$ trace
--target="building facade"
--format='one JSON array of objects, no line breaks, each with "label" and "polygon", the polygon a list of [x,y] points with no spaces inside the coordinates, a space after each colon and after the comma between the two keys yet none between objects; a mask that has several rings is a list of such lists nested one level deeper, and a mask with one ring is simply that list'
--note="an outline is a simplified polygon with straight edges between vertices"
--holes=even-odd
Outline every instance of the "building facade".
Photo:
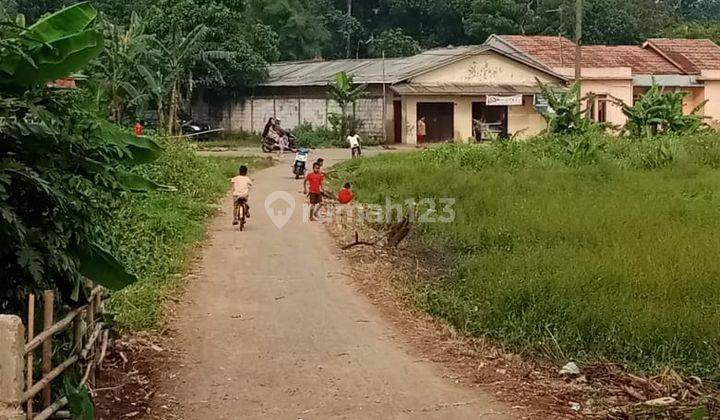
[{"label": "building facade", "polygon": [[[538,81],[560,90],[573,81],[576,45],[566,38],[554,36],[491,35],[483,45],[441,48],[402,58],[286,62],[273,64],[270,68],[268,80],[246,97],[218,101],[199,98],[192,107],[196,118],[231,131],[260,132],[270,117],[280,118],[284,127],[293,128],[301,124],[326,127],[332,114],[340,112],[339,106],[329,96],[328,86],[341,71],[353,76],[355,83],[367,84],[367,95],[355,104],[356,117],[364,122],[360,134],[383,138],[388,142],[416,143],[418,118],[425,117],[428,141],[462,140],[497,135],[507,137],[530,138],[546,128]],[[621,104],[631,104],[654,84],[685,92],[684,109],[687,113],[705,102],[701,112],[710,121],[720,121],[720,47],[708,40],[652,39],[639,46],[582,46],[581,93],[593,97],[586,107],[589,118],[621,127],[626,121]]]}]

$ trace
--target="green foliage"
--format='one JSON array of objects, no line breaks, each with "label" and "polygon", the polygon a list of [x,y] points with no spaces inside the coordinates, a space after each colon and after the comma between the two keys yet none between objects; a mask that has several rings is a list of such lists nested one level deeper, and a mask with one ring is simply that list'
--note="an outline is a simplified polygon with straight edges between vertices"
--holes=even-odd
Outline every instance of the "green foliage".
[{"label": "green foliage", "polygon": [[[631,141],[594,135],[586,141],[596,150],[585,163],[570,159],[563,143],[554,137],[525,143],[505,142],[495,145],[447,145],[413,154],[384,155],[347,164],[339,169],[338,179],[351,179],[359,200],[381,203],[388,197],[400,202],[408,198],[455,198],[455,222],[416,225],[418,245],[436,253],[444,251],[451,256],[449,276],[443,280],[434,279],[417,285],[417,304],[467,333],[491,338],[519,352],[545,355],[563,363],[572,358],[581,362],[604,360],[626,364],[640,371],[657,372],[665,366],[703,377],[716,377],[720,354],[720,335],[716,327],[720,321],[720,289],[716,288],[720,264],[716,256],[720,241],[715,233],[720,227],[717,211],[720,201],[720,173],[717,169],[720,138],[714,133]],[[661,143],[672,159],[648,165],[659,149]]]},{"label": "green foliage", "polygon": [[416,40],[409,36],[404,34],[403,29],[392,29],[381,32],[370,44],[370,48],[369,52],[372,57],[381,57],[384,51],[385,57],[403,57],[415,55],[421,52],[420,44]]},{"label": "green foliage", "polygon": [[685,92],[665,92],[657,85],[653,85],[647,92],[636,100],[633,106],[623,104],[623,112],[628,120],[625,126],[633,136],[649,136],[666,133],[688,134],[698,131],[703,125],[703,117],[699,113],[705,102],[699,105],[688,114],[683,114],[683,99],[686,94]]},{"label": "green foliage", "polygon": [[[94,221],[107,210],[107,197],[128,189],[138,189],[140,177],[129,175],[131,167],[154,160],[160,155],[160,147],[149,139],[137,139],[98,117],[85,102],[81,92],[47,89],[46,82],[80,69],[98,53],[95,42],[83,42],[78,39],[101,39],[98,32],[88,29],[96,13],[83,2],[45,17],[11,37],[0,40],[0,51],[3,61],[0,109],[0,239],[6,245],[0,252],[0,269],[4,274],[5,285],[0,296],[0,310],[20,313],[28,293],[54,287],[62,303],[73,305],[83,303],[86,295],[85,282],[86,277],[113,290],[122,287],[136,279],[99,245],[104,234]],[[144,180],[142,191],[155,187],[154,183]],[[16,74],[26,64],[34,69],[23,74]]]},{"label": "green foliage", "polygon": [[340,146],[340,142],[337,133],[326,127],[314,127],[309,123],[303,123],[295,128],[293,131],[297,138],[297,143],[298,147],[313,148]]},{"label": "green foliage", "polygon": [[94,407],[87,387],[76,388],[66,376],[64,379],[64,393],[68,400],[68,406],[73,419],[76,420],[94,420]]},{"label": "green foliage", "polygon": [[[339,141],[343,141],[350,133],[360,129],[362,122],[356,118],[355,105],[358,100],[367,96],[367,86],[363,84],[359,85],[354,83],[352,76],[342,71],[328,87],[330,95],[338,104],[341,109],[341,114],[331,114],[328,118],[333,129],[337,134]],[[352,114],[348,115],[348,107],[352,106]]]},{"label": "green foliage", "polygon": [[139,173],[158,182],[175,186],[177,191],[168,193],[152,192],[143,195],[123,194],[112,200],[112,208],[104,225],[109,239],[106,245],[128,268],[138,276],[139,281],[111,297],[110,307],[121,327],[138,330],[157,328],[166,317],[165,302],[176,294],[178,288],[183,282],[183,275],[190,255],[196,244],[203,239],[206,219],[217,211],[217,200],[227,191],[230,177],[235,175],[240,164],[247,164],[251,171],[270,165],[266,159],[246,157],[220,158],[199,157],[190,143],[174,139],[162,140],[165,151],[159,160],[152,164],[143,166]]},{"label": "green foliage", "polygon": [[542,83],[538,80],[539,85],[543,95],[548,102],[551,111],[543,115],[548,124],[548,133],[582,133],[587,131],[593,127],[593,123],[585,117],[585,110],[581,109],[582,104],[587,98],[579,98],[580,84],[574,83],[567,91],[555,91],[549,86]]}]

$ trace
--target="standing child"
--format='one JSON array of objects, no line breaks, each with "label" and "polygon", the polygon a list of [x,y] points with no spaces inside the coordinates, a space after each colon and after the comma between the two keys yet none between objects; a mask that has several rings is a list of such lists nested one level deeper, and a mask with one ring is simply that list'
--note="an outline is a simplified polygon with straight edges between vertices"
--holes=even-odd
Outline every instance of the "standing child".
[{"label": "standing child", "polygon": [[252,186],[252,180],[247,175],[248,169],[245,165],[241,165],[238,171],[238,175],[232,178],[231,181],[233,185],[233,225],[237,225],[239,222],[241,205],[243,206],[245,217],[250,219],[249,210],[249,205],[247,204],[250,190]]},{"label": "standing child", "polygon": [[310,221],[314,221],[317,220],[320,207],[322,200],[324,176],[320,170],[320,164],[316,162],[313,165],[313,171],[306,176],[304,183],[304,193],[309,196],[310,206]]},{"label": "standing child", "polygon": [[361,154],[360,137],[356,132],[352,132],[347,138],[348,143],[349,142],[351,149],[351,153],[352,159],[356,157],[357,154],[358,158]]}]

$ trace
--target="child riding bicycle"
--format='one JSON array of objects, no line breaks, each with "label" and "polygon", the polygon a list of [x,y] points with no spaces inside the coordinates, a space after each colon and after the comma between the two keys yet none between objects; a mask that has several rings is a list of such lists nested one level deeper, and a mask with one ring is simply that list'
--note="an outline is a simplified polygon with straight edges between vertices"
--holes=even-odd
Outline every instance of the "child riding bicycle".
[{"label": "child riding bicycle", "polygon": [[[248,203],[249,193],[252,186],[252,180],[247,176],[248,170],[245,165],[240,165],[238,172],[239,174],[231,179],[233,186],[233,202],[234,206],[233,211],[233,226],[238,224],[242,214],[244,213],[245,218],[249,218],[249,207]],[[243,213],[239,212],[242,208]]]}]

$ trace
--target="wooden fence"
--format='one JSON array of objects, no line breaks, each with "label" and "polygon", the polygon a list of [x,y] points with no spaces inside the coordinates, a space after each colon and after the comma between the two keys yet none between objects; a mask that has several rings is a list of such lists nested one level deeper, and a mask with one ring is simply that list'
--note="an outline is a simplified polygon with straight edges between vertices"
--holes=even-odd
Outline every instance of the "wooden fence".
[{"label": "wooden fence", "polygon": [[[14,316],[1,316],[5,325],[0,325],[0,362],[17,368],[6,370],[0,368],[0,388],[4,388],[8,391],[0,393],[0,420],[15,420],[26,419],[43,420],[53,417],[68,418],[70,413],[59,411],[69,402],[65,396],[52,402],[51,383],[68,369],[76,365],[80,365],[80,370],[83,374],[78,387],[86,386],[94,387],[96,369],[104,359],[109,337],[101,318],[104,305],[102,288],[96,287],[92,291],[87,305],[70,311],[58,321],[54,323],[54,292],[48,291],[43,292],[43,330],[35,336],[35,309],[36,299],[34,295],[29,295],[28,306],[28,317],[25,329],[19,318]],[[66,358],[53,367],[53,337],[69,330],[72,328],[72,348]],[[34,358],[40,346],[41,374],[39,378],[34,377]],[[38,402],[38,393],[40,405],[36,411],[33,403]]]}]

